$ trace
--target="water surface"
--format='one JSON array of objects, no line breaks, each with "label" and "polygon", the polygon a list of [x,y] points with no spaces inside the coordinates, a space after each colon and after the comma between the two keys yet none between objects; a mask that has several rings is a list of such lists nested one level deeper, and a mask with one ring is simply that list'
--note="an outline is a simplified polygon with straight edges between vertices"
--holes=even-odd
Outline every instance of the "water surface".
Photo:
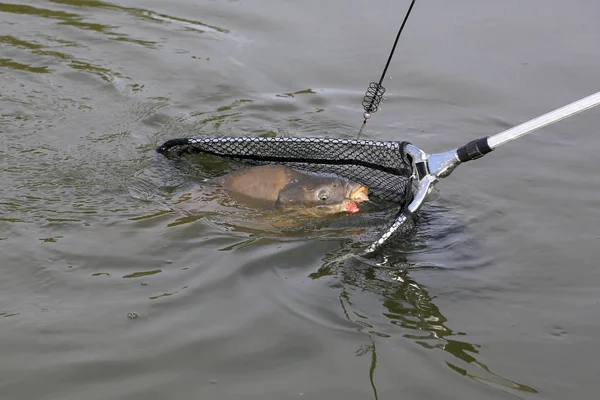
[{"label": "water surface", "polygon": [[[267,227],[233,205],[225,214],[208,195],[199,215],[170,211],[170,205],[201,179],[226,172],[231,165],[192,157],[176,164],[154,153],[156,146],[171,138],[240,135],[355,137],[362,120],[361,99],[369,83],[378,79],[409,2],[309,1],[50,1],[0,1],[0,389],[3,399],[163,399],[167,398],[258,399],[390,399],[394,398],[531,399],[591,398],[598,392],[597,373],[600,285],[599,139],[600,110],[591,110],[507,145],[482,159],[460,167],[441,184],[422,214],[415,232],[382,260],[371,261],[345,257],[380,229],[381,215],[320,222],[302,229],[280,230]],[[542,0],[491,2],[417,1],[385,80],[386,99],[368,124],[362,139],[407,140],[430,153],[452,149],[474,138],[498,132],[600,90],[600,4],[591,0],[551,4]]]}]

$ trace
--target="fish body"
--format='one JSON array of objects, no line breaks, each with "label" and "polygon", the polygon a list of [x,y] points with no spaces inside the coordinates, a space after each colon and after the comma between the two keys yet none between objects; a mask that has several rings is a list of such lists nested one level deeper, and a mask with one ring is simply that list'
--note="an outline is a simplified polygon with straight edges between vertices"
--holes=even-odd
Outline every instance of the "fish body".
[{"label": "fish body", "polygon": [[368,187],[341,177],[320,176],[305,173],[280,165],[265,165],[238,170],[218,179],[217,182],[236,200],[251,206],[297,212],[304,215],[321,216],[343,212],[354,213],[359,211],[357,204],[368,200]]}]

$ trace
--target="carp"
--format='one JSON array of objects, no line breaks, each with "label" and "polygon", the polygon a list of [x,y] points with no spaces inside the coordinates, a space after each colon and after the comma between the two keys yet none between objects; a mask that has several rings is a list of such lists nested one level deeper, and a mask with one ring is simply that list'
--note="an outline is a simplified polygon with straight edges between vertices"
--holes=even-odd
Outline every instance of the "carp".
[{"label": "carp", "polygon": [[369,200],[368,195],[368,187],[359,183],[342,177],[315,175],[298,171],[282,165],[264,165],[240,169],[215,180],[234,200],[255,207],[277,210],[311,216],[324,216],[346,212],[352,214],[359,211],[358,204]]}]

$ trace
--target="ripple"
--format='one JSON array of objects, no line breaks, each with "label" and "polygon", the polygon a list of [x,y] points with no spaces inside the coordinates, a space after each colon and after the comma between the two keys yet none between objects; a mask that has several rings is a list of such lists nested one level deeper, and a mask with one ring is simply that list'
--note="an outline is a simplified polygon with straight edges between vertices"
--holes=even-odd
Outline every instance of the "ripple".
[{"label": "ripple", "polygon": [[145,271],[132,273],[127,275],[123,276],[123,278],[136,278],[153,275],[154,275],[159,273],[163,271],[160,269],[155,269],[157,270]]},{"label": "ripple", "polygon": [[187,27],[202,32],[206,30],[210,30],[222,33],[230,33],[227,29],[209,25],[201,22],[153,12],[148,10],[121,6],[113,3],[96,0],[91,1],[71,0],[48,0],[53,3],[62,4],[79,7],[100,8],[115,11],[126,12],[136,16],[145,18],[157,21],[177,23]]}]

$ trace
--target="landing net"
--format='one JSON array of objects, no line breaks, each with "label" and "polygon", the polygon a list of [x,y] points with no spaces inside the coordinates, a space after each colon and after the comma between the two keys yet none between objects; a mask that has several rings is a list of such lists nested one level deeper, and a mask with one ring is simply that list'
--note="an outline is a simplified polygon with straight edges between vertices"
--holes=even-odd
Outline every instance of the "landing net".
[{"label": "landing net", "polygon": [[167,156],[204,153],[256,165],[273,164],[283,165],[302,171],[325,174],[333,174],[353,180],[368,186],[370,195],[396,203],[398,207],[398,214],[403,212],[412,199],[413,189],[413,170],[410,156],[406,152],[407,142],[334,139],[330,138],[285,138],[223,137],[221,138],[181,138],[169,140],[157,148],[158,152]]}]

